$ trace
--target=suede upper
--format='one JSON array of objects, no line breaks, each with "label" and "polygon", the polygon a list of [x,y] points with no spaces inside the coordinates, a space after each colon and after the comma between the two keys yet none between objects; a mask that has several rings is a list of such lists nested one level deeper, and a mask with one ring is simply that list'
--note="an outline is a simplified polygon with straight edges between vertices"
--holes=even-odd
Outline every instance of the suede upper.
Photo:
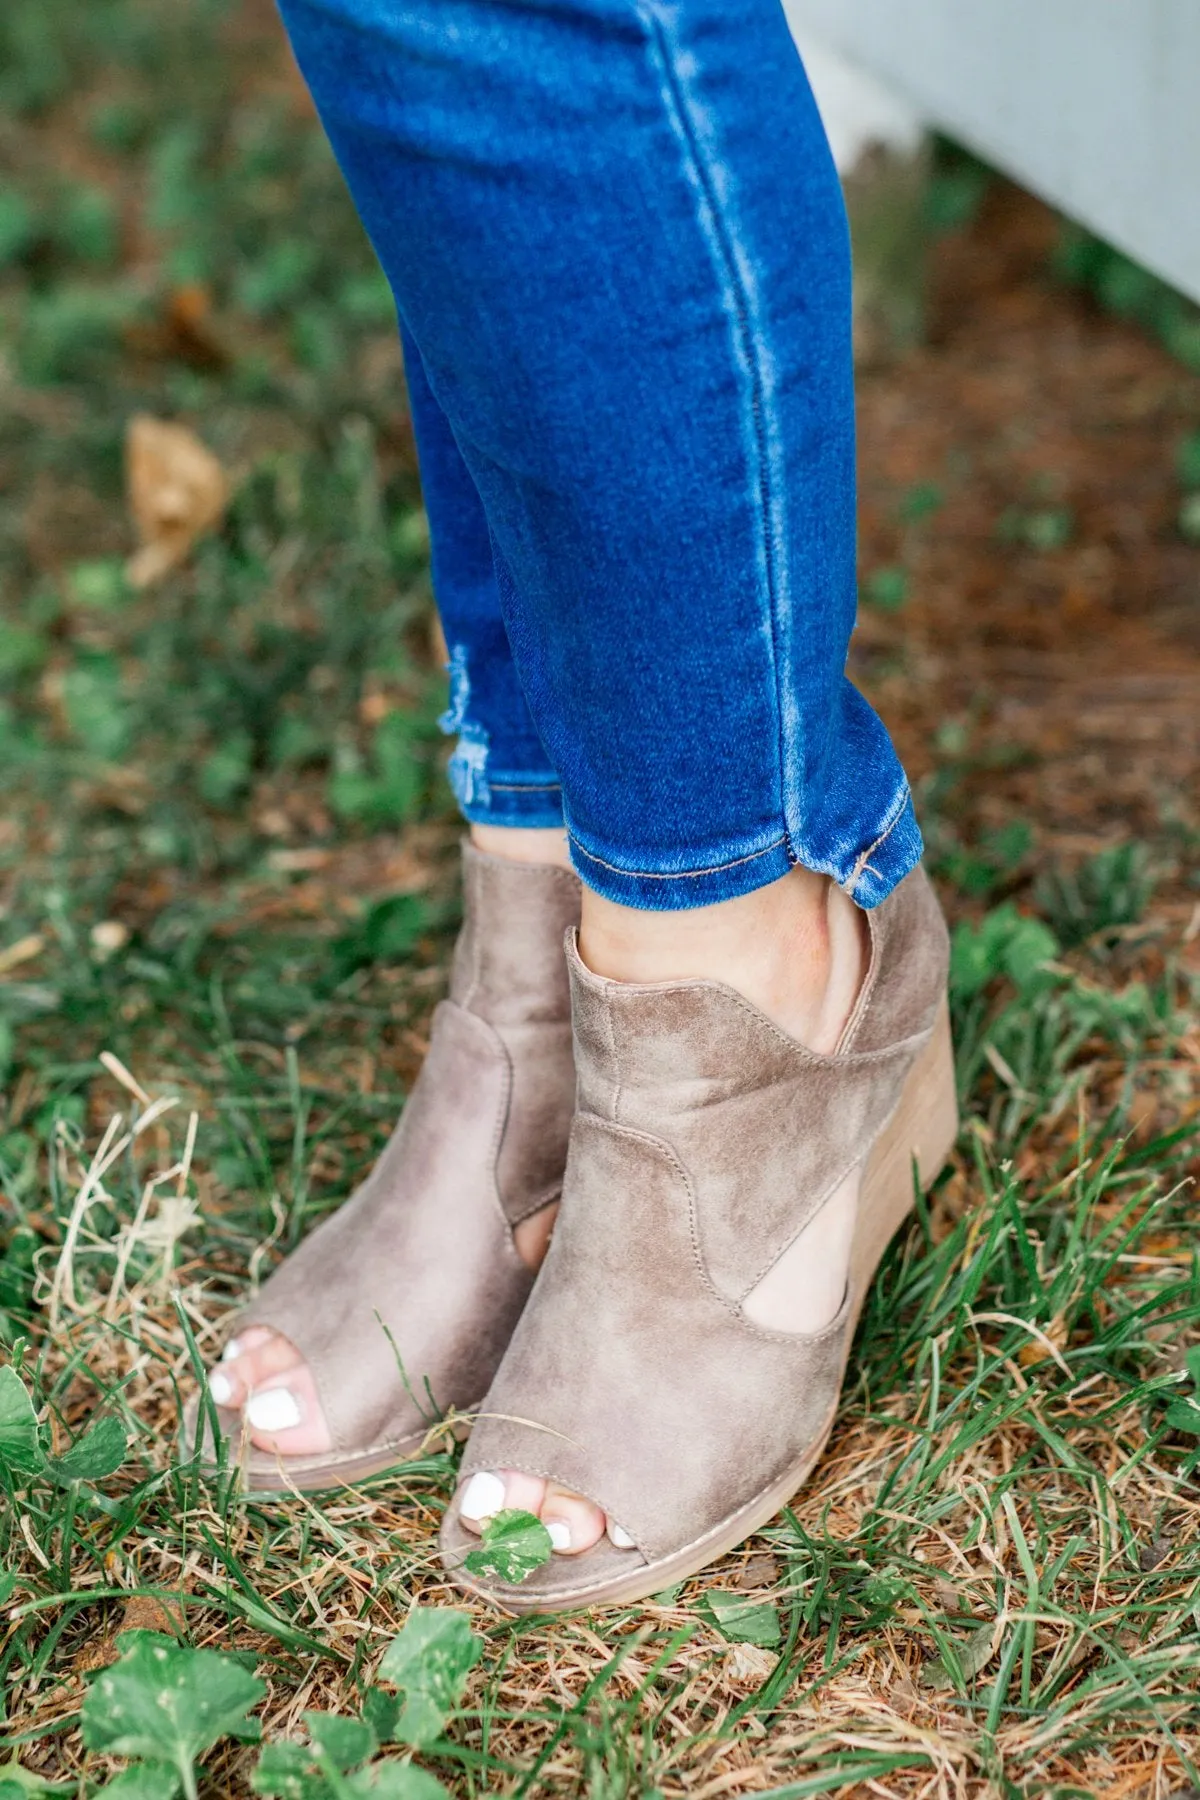
[{"label": "suede upper", "polygon": [[[850,1296],[830,1328],[816,1336],[766,1331],[747,1320],[740,1303],[852,1167],[863,1163],[895,1110],[914,1060],[928,1042],[945,990],[948,945],[940,910],[922,871],[915,871],[870,916],[872,953],[865,985],[837,1054],[821,1057],[791,1039],[731,988],[703,980],[638,987],[593,977],[569,943],[579,1094],[561,1210],[550,1251],[472,1435],[462,1473],[510,1468],[544,1476],[592,1500],[635,1539],[638,1553],[651,1564],[702,1538],[791,1468],[823,1431],[835,1406],[858,1296]],[[613,1560],[608,1551],[552,1561],[521,1588],[523,1602],[566,1600]],[[451,1508],[443,1545],[453,1559],[470,1543]]]},{"label": "suede upper", "polygon": [[569,871],[488,857],[464,847],[465,919],[454,959],[450,996],[435,1011],[428,1055],[395,1132],[364,1185],[281,1265],[237,1322],[267,1324],[288,1338],[309,1363],[337,1454],[358,1453],[372,1446],[417,1443],[440,1411],[472,1407],[486,1390],[534,1280],[515,1248],[510,1226],[559,1196],[575,1089],[562,935],[579,919],[580,883]]}]

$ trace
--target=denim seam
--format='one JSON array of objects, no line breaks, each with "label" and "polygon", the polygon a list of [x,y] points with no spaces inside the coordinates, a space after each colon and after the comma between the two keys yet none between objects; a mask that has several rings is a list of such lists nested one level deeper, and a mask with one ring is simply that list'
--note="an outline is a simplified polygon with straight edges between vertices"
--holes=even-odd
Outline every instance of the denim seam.
[{"label": "denim seam", "polygon": [[544,792],[561,791],[561,784],[556,781],[538,783],[534,782],[527,783],[490,781],[489,786],[492,791],[501,792]]},{"label": "denim seam", "polygon": [[568,831],[569,843],[583,858],[611,872],[631,878],[647,880],[676,881],[701,878],[752,862],[770,854],[782,845],[787,846],[788,841],[785,835],[780,836],[762,849],[722,863],[699,869],[675,871],[653,871],[626,868],[606,861],[586,849],[572,833]]},{"label": "denim seam", "polygon": [[[735,361],[744,368],[749,385],[749,424],[759,505],[760,548],[769,621],[778,726],[777,758],[783,833],[781,839],[790,863],[798,862],[789,813],[788,757],[782,670],[781,572],[774,546],[773,517],[778,501],[772,470],[768,408],[768,384],[760,344],[765,335],[738,251],[727,199],[722,198],[711,155],[703,149],[696,100],[689,94],[687,74],[682,68],[660,0],[635,0],[635,6],[661,74],[661,93],[672,129],[687,159],[699,195],[698,222],[716,263],[736,342]],[[803,728],[799,710],[787,708],[788,721],[798,732]],[[704,228],[707,211],[710,229]]]},{"label": "denim seam", "polygon": [[904,815],[911,800],[911,788],[906,780],[899,791],[891,812],[886,818],[883,828],[878,836],[857,858],[850,875],[844,886],[844,890],[851,898],[862,877],[870,868],[870,859],[892,833]]}]

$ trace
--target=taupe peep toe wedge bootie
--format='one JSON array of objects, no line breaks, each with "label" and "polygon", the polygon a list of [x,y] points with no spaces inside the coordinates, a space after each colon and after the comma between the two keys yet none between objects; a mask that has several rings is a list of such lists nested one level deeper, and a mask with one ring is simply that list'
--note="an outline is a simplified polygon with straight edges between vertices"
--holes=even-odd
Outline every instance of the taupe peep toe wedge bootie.
[{"label": "taupe peep toe wedge bootie", "polygon": [[[535,1278],[515,1248],[512,1229],[560,1196],[575,1090],[564,935],[580,918],[580,882],[569,870],[516,863],[477,852],[464,845],[465,920],[456,949],[449,997],[435,1011],[428,1055],[392,1139],[364,1185],[281,1265],[234,1325],[264,1324],[292,1342],[312,1373],[334,1448],[321,1456],[276,1456],[244,1443],[241,1414],[219,1409],[219,1423],[253,1493],[326,1488],[358,1480],[417,1453],[439,1411],[472,1409],[487,1390]],[[204,1407],[193,1400],[184,1418],[185,1449],[189,1455],[199,1433],[211,1459]]]},{"label": "taupe peep toe wedge bootie", "polygon": [[[946,999],[947,937],[939,906],[923,872],[917,869],[871,914],[869,972],[837,1052],[820,1056],[794,1041],[736,991],[710,980],[634,986],[596,978],[569,943],[579,1095],[561,1207],[548,1257],[470,1437],[459,1491],[443,1523],[442,1558],[459,1583],[512,1613],[634,1601],[690,1576],[764,1525],[807,1478],[828,1439],[859,1311],[880,1256],[913,1204],[914,1164],[924,1187],[936,1176],[956,1136],[957,1114]],[[554,1557],[520,1586],[476,1579],[461,1566],[479,1540],[460,1523],[460,1496],[473,1471],[510,1469],[542,1477],[593,1502],[633,1545],[620,1549],[606,1537],[584,1554]],[[744,1310],[749,1297],[807,1224],[857,1169],[860,1179],[847,1289],[834,1322],[816,1335],[764,1330]]]}]

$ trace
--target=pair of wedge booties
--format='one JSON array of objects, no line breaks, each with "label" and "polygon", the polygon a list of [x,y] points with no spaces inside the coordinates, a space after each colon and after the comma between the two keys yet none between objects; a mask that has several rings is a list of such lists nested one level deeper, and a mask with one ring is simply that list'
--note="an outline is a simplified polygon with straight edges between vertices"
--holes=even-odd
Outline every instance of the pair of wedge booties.
[{"label": "pair of wedge booties", "polygon": [[[444,1518],[441,1554],[456,1582],[512,1613],[632,1601],[691,1575],[766,1523],[804,1481],[828,1439],[858,1314],[880,1255],[913,1204],[914,1180],[928,1186],[954,1142],[957,1114],[946,1002],[947,936],[936,897],[918,868],[871,914],[868,975],[836,1054],[811,1053],[730,987],[706,979],[639,986],[594,977],[578,958],[579,883],[569,872],[490,858],[465,847],[465,922],[456,949],[450,995],[436,1010],[427,1060],[394,1135],[367,1182],[278,1269],[237,1324],[264,1323],[290,1340],[309,1364],[335,1448],[329,1455],[285,1458],[248,1450],[244,1476],[255,1493],[346,1484],[416,1455],[440,1412],[476,1413],[462,1473],[510,1468],[546,1478],[595,1502],[633,1543],[553,1559],[518,1586],[470,1576],[462,1563],[478,1540],[461,1524],[456,1497]],[[766,1330],[748,1318],[742,1303],[825,1204],[857,1170],[859,1191],[848,1286],[835,1320],[817,1335]],[[549,1253],[536,1278],[517,1253],[512,1229],[562,1196]],[[203,1449],[211,1402],[189,1411],[187,1444]],[[218,1414],[224,1433],[239,1440],[239,1415]]]}]

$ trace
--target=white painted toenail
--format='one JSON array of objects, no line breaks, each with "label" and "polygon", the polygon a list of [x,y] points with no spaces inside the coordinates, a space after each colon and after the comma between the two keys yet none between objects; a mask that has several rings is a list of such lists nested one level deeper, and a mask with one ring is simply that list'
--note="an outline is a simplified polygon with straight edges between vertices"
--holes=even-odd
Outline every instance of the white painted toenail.
[{"label": "white painted toenail", "polygon": [[607,1534],[612,1544],[619,1549],[627,1549],[635,1547],[634,1540],[624,1529],[610,1520],[607,1526]]},{"label": "white painted toenail", "polygon": [[299,1404],[295,1397],[287,1388],[278,1387],[264,1390],[252,1395],[246,1407],[246,1418],[254,1429],[265,1431],[277,1431],[291,1429],[300,1423],[303,1415]]},{"label": "white painted toenail", "polygon": [[570,1525],[561,1519],[544,1521],[554,1551],[565,1551],[571,1549],[572,1537]]},{"label": "white painted toenail", "polygon": [[221,1353],[221,1360],[225,1362],[235,1360],[244,1353],[241,1341],[235,1337],[227,1342]]},{"label": "white painted toenail", "polygon": [[506,1487],[502,1479],[494,1473],[483,1471],[473,1475],[465,1488],[460,1505],[460,1512],[475,1522],[483,1522],[493,1517],[505,1507]]},{"label": "white painted toenail", "polygon": [[227,1406],[234,1396],[234,1386],[231,1380],[224,1374],[217,1370],[210,1373],[208,1380],[209,1391],[214,1402],[219,1406]]}]

